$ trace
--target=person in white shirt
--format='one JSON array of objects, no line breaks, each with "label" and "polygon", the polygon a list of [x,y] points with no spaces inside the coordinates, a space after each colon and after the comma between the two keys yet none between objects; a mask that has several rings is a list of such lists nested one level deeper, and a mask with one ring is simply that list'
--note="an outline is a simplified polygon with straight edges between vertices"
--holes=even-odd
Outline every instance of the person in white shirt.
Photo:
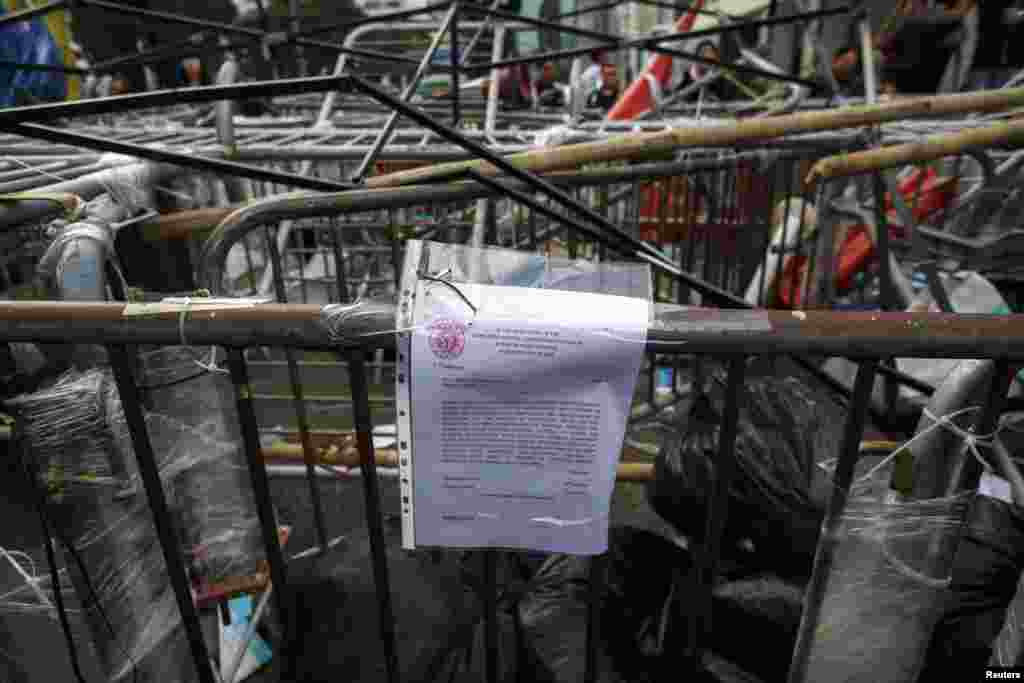
[{"label": "person in white shirt", "polygon": [[597,49],[590,53],[591,64],[579,76],[578,89],[586,100],[601,87],[602,75],[602,66],[606,60],[606,54],[604,50]]}]

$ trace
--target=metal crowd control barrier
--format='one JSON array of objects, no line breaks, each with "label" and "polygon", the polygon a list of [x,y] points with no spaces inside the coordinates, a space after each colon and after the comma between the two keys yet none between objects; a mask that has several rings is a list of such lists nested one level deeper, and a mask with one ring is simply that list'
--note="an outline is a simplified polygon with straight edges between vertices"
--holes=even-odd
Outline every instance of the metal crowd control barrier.
[{"label": "metal crowd control barrier", "polygon": [[[313,196],[268,198],[231,214],[210,236],[197,267],[200,283],[218,296],[273,295],[278,302],[324,303],[395,294],[405,238],[530,250],[583,259],[634,258],[632,248],[616,238],[565,219],[565,214],[530,194],[524,184],[508,185],[516,199],[479,183],[463,183]],[[713,155],[681,162],[645,164],[550,175],[551,183],[599,213],[637,241],[652,229],[663,237],[665,261],[686,278],[677,281],[670,272],[656,269],[656,300],[721,305],[718,294],[750,306],[758,302],[765,287],[765,262],[778,256],[771,251],[770,207],[775,206],[791,236],[786,248],[797,255],[814,251],[810,231],[797,229],[808,217],[797,218],[801,170],[821,153],[784,149]],[[651,357],[644,379],[646,400],[637,413],[651,418],[678,396],[676,383],[667,388],[671,398],[660,393],[654,375],[659,363]],[[379,355],[375,362],[374,386],[385,386],[384,397],[390,396],[392,364]],[[261,281],[243,272],[250,263],[269,270],[273,279]],[[210,225],[208,214],[197,214],[193,224],[205,234]],[[290,374],[309,376],[302,363],[289,358]],[[285,225],[299,238],[294,244],[283,243],[280,237]],[[760,187],[744,187],[756,175]],[[263,370],[273,374],[273,360]],[[484,205],[484,220],[475,214]]]},{"label": "metal crowd control barrier", "polygon": [[[599,250],[596,239],[577,227],[576,222],[539,198],[532,207],[479,183],[466,182],[442,186],[420,186],[389,191],[356,191],[337,195],[269,197],[240,211],[220,230],[213,247],[226,262],[204,262],[205,279],[223,276],[230,246],[249,243],[258,230],[276,230],[282,221],[295,220],[293,231],[309,232],[308,247],[287,249],[269,259],[282,282],[278,296],[313,304],[347,299],[360,284],[375,286],[370,293],[394,281],[401,240],[412,237],[534,250],[556,249],[574,257],[598,258],[608,249],[621,252],[609,241]],[[804,195],[801,173],[829,150],[775,148],[756,151],[708,153],[683,161],[628,165],[549,175],[551,181],[635,238],[655,242],[671,248],[665,258],[711,285],[740,296],[745,295],[751,276],[769,249],[771,210],[777,206],[787,210],[781,217],[796,216],[796,200]],[[364,282],[362,270],[350,273],[343,254],[365,242],[376,247],[375,279]],[[226,281],[208,283],[224,295],[268,293]],[[490,225],[471,218],[479,198],[494,203]],[[248,247],[264,263],[268,254],[256,243]],[[812,240],[799,239],[792,248],[808,252]],[[341,266],[343,291],[335,286],[334,273]],[[677,292],[663,300],[688,300],[688,292]]]},{"label": "metal crowd control barrier", "polygon": [[[336,353],[348,364],[365,489],[374,572],[389,679],[399,680],[388,569],[382,532],[372,431],[373,415],[367,394],[367,376],[359,351],[393,344],[394,306],[388,302],[358,304],[356,314],[335,328],[324,324],[324,308],[315,305],[275,304],[238,309],[158,312],[143,318],[127,314],[124,304],[37,303],[0,303],[0,341],[58,344],[101,344],[107,347],[151,508],[200,681],[214,681],[193,602],[147,432],[135,377],[133,348],[139,345],[178,345],[184,335],[190,344],[226,347],[271,574],[284,630],[285,657],[294,656],[298,638],[291,617],[286,563],[279,544],[252,404],[246,348],[265,345]],[[807,589],[804,615],[789,680],[802,682],[810,638],[814,633],[835,547],[832,534],[844,511],[867,415],[869,394],[881,357],[994,358],[994,376],[977,433],[991,433],[1001,413],[1012,363],[1024,361],[1024,323],[1020,316],[976,316],[969,319],[945,314],[845,314],[811,311],[797,315],[784,311],[718,312],[715,326],[694,328],[686,308],[659,305],[648,338],[648,351],[661,354],[708,354],[728,361],[727,403],[718,445],[719,468],[710,502],[707,539],[699,554],[695,596],[708,596],[717,571],[721,535],[728,504],[727,492],[734,472],[732,451],[738,418],[737,398],[749,356],[788,354],[856,357],[859,367],[835,476],[836,489],[829,505],[811,583]],[[491,595],[485,618],[488,682],[494,683],[497,652],[495,602]],[[710,611],[709,602],[703,597],[692,604],[698,628],[692,634],[697,654]],[[596,680],[595,656],[597,624],[588,629],[588,681]],[[596,607],[603,590],[599,573],[595,574],[589,620],[600,618]],[[968,467],[956,483],[968,489],[980,473]],[[493,573],[486,584],[496,591]],[[493,559],[497,550],[483,552]],[[754,317],[763,324],[749,325]]]}]

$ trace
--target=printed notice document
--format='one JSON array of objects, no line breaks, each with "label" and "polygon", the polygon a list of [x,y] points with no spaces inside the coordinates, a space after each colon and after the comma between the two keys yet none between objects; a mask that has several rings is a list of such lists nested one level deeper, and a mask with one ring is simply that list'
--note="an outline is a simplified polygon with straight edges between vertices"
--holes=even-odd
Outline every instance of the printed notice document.
[{"label": "printed notice document", "polygon": [[645,299],[546,289],[443,282],[421,278],[407,289],[408,323],[399,345],[399,432],[403,506],[403,542],[406,547],[504,548],[591,555],[606,551],[611,494],[650,319],[650,303]]}]

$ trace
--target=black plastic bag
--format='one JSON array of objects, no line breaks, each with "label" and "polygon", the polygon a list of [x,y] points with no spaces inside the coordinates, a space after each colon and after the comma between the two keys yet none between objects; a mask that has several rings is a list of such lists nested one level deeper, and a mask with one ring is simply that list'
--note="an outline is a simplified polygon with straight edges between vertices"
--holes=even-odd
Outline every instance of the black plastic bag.
[{"label": "black plastic bag", "polygon": [[569,683],[583,680],[585,675],[587,620],[591,558],[552,554],[541,566],[531,581],[528,589],[518,607],[518,612],[525,648],[528,653],[534,680],[550,683]]},{"label": "black plastic bag", "polygon": [[652,532],[630,528],[612,529],[607,564],[606,587],[602,612],[601,635],[616,671],[624,680],[638,683],[679,679],[678,657],[685,647],[688,624],[678,617],[682,611],[675,607],[686,598],[678,593],[678,578],[688,576],[693,566],[691,555],[687,550]]},{"label": "black plastic bag", "polygon": [[[736,461],[723,547],[727,554],[749,540],[754,544],[756,567],[801,580],[809,576],[829,490],[822,482],[827,478],[817,465],[838,455],[844,417],[842,408],[834,397],[789,361],[754,361],[740,390],[739,422],[734,454]],[[691,541],[701,543],[705,535],[708,493],[713,485],[727,373],[719,364],[709,364],[708,388],[694,398],[689,411],[683,411],[663,444],[655,464],[655,477],[647,489],[652,508]]]},{"label": "black plastic bag", "polygon": [[[601,607],[597,667],[599,683],[656,683],[683,680],[731,683],[784,680],[800,617],[802,588],[771,577],[754,577],[719,585],[713,595],[711,628],[704,643],[709,652],[703,672],[685,672],[682,657],[689,633],[691,556],[687,550],[654,533],[629,527],[613,527],[610,532],[609,552],[604,561],[605,589]],[[518,607],[523,646],[527,653],[527,679],[547,683],[569,683],[583,680],[586,664],[586,637],[591,559],[559,555],[549,557],[531,579]],[[758,633],[757,648],[743,634]],[[770,646],[773,651],[766,653],[762,645]]]},{"label": "black plastic bag", "polygon": [[924,681],[951,670],[983,670],[991,655],[993,642],[1003,626],[1009,605],[1016,593],[1019,579],[1024,568],[1024,510],[997,499],[979,495],[972,500],[963,535],[958,546],[952,569],[948,601],[933,634],[920,680]]},{"label": "black plastic bag", "polygon": [[[716,587],[713,598],[712,624],[707,643],[708,648],[721,658],[766,681],[785,681],[791,661],[801,617],[804,586],[784,581],[772,575],[760,575],[724,583]],[[756,634],[756,642],[751,641],[745,634]]]},{"label": "black plastic bag", "polygon": [[[636,683],[651,680],[658,665],[658,651],[664,645],[665,635],[661,626],[666,623],[672,582],[676,572],[687,572],[691,566],[687,552],[653,533],[633,528],[614,527],[610,530],[609,553],[602,561],[606,580],[601,612],[597,668],[597,680],[602,683],[625,681]],[[545,683],[574,683],[584,679],[586,664],[587,626],[592,558],[553,554],[547,558],[530,580],[518,608],[524,647],[530,667],[529,679]]]},{"label": "black plastic bag", "polygon": [[[464,552],[461,559],[461,576],[463,585],[473,604],[473,617],[460,625],[432,663],[427,666],[423,680],[439,683],[475,683],[485,679],[487,661],[484,616],[486,581],[484,569],[485,554],[480,552]],[[503,683],[513,683],[524,678],[521,669],[525,654],[517,616],[517,608],[529,580],[539,563],[537,556],[528,554],[486,551],[495,563],[495,575],[497,618],[497,680]]]}]

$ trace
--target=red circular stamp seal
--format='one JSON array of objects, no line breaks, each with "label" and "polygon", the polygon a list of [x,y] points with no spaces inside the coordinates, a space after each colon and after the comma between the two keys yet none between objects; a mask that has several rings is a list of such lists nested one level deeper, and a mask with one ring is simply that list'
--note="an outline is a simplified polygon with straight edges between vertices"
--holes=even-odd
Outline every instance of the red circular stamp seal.
[{"label": "red circular stamp seal", "polygon": [[436,357],[443,360],[452,360],[461,356],[465,348],[466,340],[466,327],[462,322],[448,319],[441,319],[433,322],[428,326],[430,347]]}]

